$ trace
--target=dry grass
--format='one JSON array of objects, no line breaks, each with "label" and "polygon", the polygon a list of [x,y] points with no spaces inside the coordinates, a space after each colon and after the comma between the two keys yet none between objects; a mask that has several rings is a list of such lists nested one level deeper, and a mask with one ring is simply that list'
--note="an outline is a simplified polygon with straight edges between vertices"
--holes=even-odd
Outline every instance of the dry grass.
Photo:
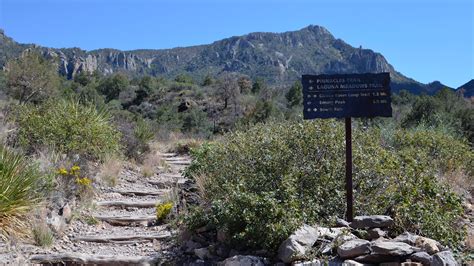
[{"label": "dry grass", "polygon": [[104,163],[100,165],[98,173],[96,177],[96,179],[101,181],[108,185],[109,186],[116,186],[118,183],[118,177],[123,168],[124,163],[123,160],[122,160],[118,158],[114,157],[112,158],[106,159]]},{"label": "dry grass", "polygon": [[462,171],[455,171],[451,172],[445,173],[445,175],[441,177],[442,182],[443,181],[453,189],[456,193],[465,197],[468,196],[474,192],[474,178],[468,174]]},{"label": "dry grass", "polygon": [[150,142],[150,152],[145,156],[143,161],[140,167],[141,174],[145,177],[149,177],[154,175],[159,172],[159,168],[161,168],[166,172],[170,170],[169,166],[164,159],[160,156],[160,152],[162,151],[163,147],[161,143],[156,142],[152,142],[151,144]]},{"label": "dry grass", "polygon": [[44,247],[48,247],[52,245],[54,241],[54,237],[53,233],[49,227],[44,223],[44,222],[40,221],[33,225],[32,231],[35,243],[38,246]]},{"label": "dry grass", "polygon": [[196,183],[196,185],[200,198],[204,200],[205,202],[208,199],[206,190],[207,182],[208,181],[206,176],[202,174],[200,174],[193,176],[193,177]]}]

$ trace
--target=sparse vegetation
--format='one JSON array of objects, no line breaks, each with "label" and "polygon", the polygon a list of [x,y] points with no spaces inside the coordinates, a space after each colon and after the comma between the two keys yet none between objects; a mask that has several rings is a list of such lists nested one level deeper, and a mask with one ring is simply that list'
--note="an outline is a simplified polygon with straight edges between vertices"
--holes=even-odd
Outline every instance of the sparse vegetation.
[{"label": "sparse vegetation", "polygon": [[25,156],[17,153],[4,146],[0,146],[0,233],[0,237],[4,239],[10,236],[23,237],[27,237],[26,232],[29,227],[28,221],[25,217],[29,214],[32,209],[38,204],[42,197],[41,191],[45,184],[48,180],[37,170],[35,166],[29,164]]},{"label": "sparse vegetation", "polygon": [[161,203],[157,204],[156,209],[156,214],[158,223],[159,222],[163,222],[168,216],[170,214],[173,207],[173,203],[171,202],[167,202],[165,203]]},{"label": "sparse vegetation", "polygon": [[54,237],[53,233],[49,227],[43,222],[39,222],[39,224],[37,224],[33,225],[33,229],[32,230],[35,243],[38,246],[44,247],[48,247],[52,245],[54,242]]}]

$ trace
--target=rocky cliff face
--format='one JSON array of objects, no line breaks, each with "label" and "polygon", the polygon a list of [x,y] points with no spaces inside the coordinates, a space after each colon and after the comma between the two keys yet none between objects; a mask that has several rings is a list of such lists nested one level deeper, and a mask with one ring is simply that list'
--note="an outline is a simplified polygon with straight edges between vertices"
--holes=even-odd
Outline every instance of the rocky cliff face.
[{"label": "rocky cliff face", "polygon": [[[224,71],[237,72],[248,75],[253,78],[261,77],[273,84],[289,84],[300,78],[302,74],[337,73],[369,73],[390,72],[394,90],[407,89],[417,93],[423,92],[430,93],[437,90],[408,78],[397,72],[382,55],[369,49],[355,48],[336,38],[325,28],[318,26],[309,26],[300,30],[282,33],[263,33],[259,32],[225,39],[207,45],[161,50],[145,50],[123,51],[111,49],[101,49],[88,52],[77,48],[61,49],[40,48],[45,55],[58,63],[58,70],[62,75],[71,78],[78,73],[83,71],[91,73],[97,71],[107,74],[118,72],[124,72],[133,75],[160,75],[171,77],[184,72],[196,77],[201,77],[209,73],[216,75]],[[2,33],[0,35],[0,47],[9,47],[8,52],[0,52],[0,64],[4,64],[7,59],[15,56],[28,46],[17,44]]]}]

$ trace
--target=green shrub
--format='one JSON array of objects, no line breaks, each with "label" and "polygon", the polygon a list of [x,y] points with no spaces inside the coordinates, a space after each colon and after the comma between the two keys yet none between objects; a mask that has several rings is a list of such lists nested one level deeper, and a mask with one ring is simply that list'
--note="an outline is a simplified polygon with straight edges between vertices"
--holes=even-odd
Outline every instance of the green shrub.
[{"label": "green shrub", "polygon": [[23,237],[28,228],[26,216],[32,211],[34,206],[38,203],[41,197],[40,190],[44,181],[43,177],[34,166],[28,164],[27,159],[21,155],[14,152],[0,145],[0,238],[5,238],[11,235]]},{"label": "green shrub", "polygon": [[[314,123],[275,123],[257,126],[247,131],[228,134],[222,141],[203,145],[200,149],[193,151],[193,163],[186,174],[197,177],[205,191],[204,205],[195,212],[208,219],[197,219],[193,213],[187,218],[188,226],[197,227],[206,222],[229,231],[232,243],[243,248],[262,248],[272,251],[302,223],[331,224],[335,218],[345,216],[344,161],[344,129],[342,124],[333,120],[321,120]],[[463,231],[453,227],[462,214],[461,201],[448,187],[438,182],[436,177],[442,172],[454,169],[442,159],[457,158],[455,169],[467,171],[472,161],[472,153],[466,144],[434,132],[415,132],[399,131],[389,142],[382,139],[380,131],[376,129],[363,130],[355,127],[353,137],[355,209],[356,215],[375,214],[389,214],[395,218],[397,231],[407,230],[438,239],[454,248],[462,239]],[[391,147],[382,143],[391,143]],[[431,147],[425,143],[434,143]],[[444,145],[452,142],[450,147]]]},{"label": "green shrub", "polygon": [[160,222],[164,221],[168,216],[170,214],[173,207],[173,203],[171,202],[168,202],[164,203],[160,203],[156,205],[156,212],[157,220]]},{"label": "green shrub", "polygon": [[43,146],[49,146],[59,152],[69,154],[79,154],[91,159],[100,159],[113,154],[119,151],[120,147],[119,141],[120,135],[110,122],[111,116],[104,110],[98,110],[95,106],[88,104],[84,105],[72,100],[59,100],[55,101],[49,101],[42,105],[38,106],[34,106],[30,105],[19,108],[16,119],[19,127],[19,143],[30,150],[39,148]]},{"label": "green shrub", "polygon": [[54,237],[53,233],[49,227],[45,224],[40,223],[42,224],[34,225],[32,230],[35,243],[37,246],[48,247],[52,245],[54,241]]}]

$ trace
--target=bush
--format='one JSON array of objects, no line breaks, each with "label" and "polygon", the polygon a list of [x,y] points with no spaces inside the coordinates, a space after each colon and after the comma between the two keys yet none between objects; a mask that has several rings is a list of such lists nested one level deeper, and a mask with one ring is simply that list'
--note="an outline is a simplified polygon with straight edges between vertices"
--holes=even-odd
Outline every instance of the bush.
[{"label": "bush", "polygon": [[[200,226],[204,223],[210,223],[229,232],[232,244],[245,248],[273,250],[302,223],[330,225],[337,217],[345,217],[344,161],[344,130],[342,124],[333,120],[321,120],[314,123],[275,123],[257,126],[245,132],[230,133],[221,141],[203,145],[200,149],[193,151],[193,162],[186,175],[198,177],[205,190],[202,207],[189,215],[188,226],[192,228]],[[436,177],[443,171],[455,169],[467,171],[472,163],[472,153],[466,144],[437,133],[399,131],[390,142],[382,139],[378,129],[363,130],[356,127],[353,138],[355,214],[359,215],[372,214],[387,214],[395,217],[397,231],[407,230],[438,239],[454,248],[462,239],[463,231],[453,226],[462,213],[461,200],[446,186],[437,181]],[[456,164],[446,163],[443,159],[453,158],[458,160]],[[208,219],[196,219],[196,213]],[[394,146],[385,146],[381,144],[390,143]],[[449,148],[446,143],[453,143]]]},{"label": "bush", "polygon": [[59,100],[57,101],[49,101],[42,105],[38,106],[26,106],[18,108],[18,114],[16,118],[19,127],[18,138],[21,145],[31,150],[37,149],[45,146],[49,146],[59,152],[70,155],[75,154],[82,155],[90,159],[101,159],[108,155],[116,154],[120,149],[119,139],[120,135],[110,122],[111,116],[104,110],[99,110],[94,106],[89,104],[83,105],[75,101],[69,100]]},{"label": "bush", "polygon": [[26,236],[25,232],[29,228],[26,217],[33,209],[33,208],[39,201],[41,197],[40,191],[45,180],[36,168],[28,163],[26,158],[0,145],[0,234],[0,238],[5,238],[12,235],[21,237]]}]

